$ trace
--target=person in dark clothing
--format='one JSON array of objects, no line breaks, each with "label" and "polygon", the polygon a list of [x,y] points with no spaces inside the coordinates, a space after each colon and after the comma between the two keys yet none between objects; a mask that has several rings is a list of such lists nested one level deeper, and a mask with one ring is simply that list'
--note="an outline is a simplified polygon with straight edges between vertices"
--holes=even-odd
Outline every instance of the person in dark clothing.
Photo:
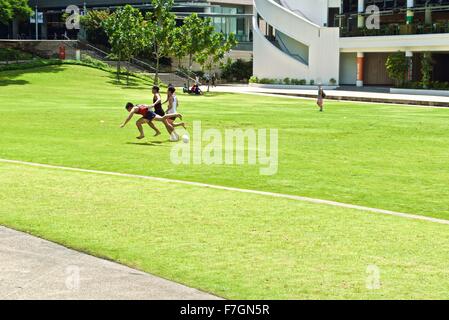
[{"label": "person in dark clothing", "polygon": [[162,117],[166,114],[165,113],[162,107],[162,99],[160,93],[160,88],[157,86],[153,86],[152,90],[153,98],[153,104],[151,105],[154,109],[154,112],[158,115]]}]

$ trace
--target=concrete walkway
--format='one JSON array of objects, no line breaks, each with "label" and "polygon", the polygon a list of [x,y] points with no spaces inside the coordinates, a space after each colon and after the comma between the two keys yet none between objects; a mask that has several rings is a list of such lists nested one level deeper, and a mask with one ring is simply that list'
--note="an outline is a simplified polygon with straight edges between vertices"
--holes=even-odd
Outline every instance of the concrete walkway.
[{"label": "concrete walkway", "polygon": [[145,300],[160,299],[193,299],[202,300],[219,298],[188,287],[108,261],[84,254],[38,238],[0,226],[0,300],[9,299],[88,299],[112,300],[121,299]]},{"label": "concrete walkway", "polygon": [[[449,107],[449,97],[439,96],[412,95],[408,94],[397,94],[377,92],[371,92],[368,87],[366,91],[355,91],[338,89],[336,90],[325,90],[328,99],[336,100],[357,101],[367,102],[386,103],[401,104],[425,106]],[[227,92],[253,94],[276,95],[316,99],[317,94],[317,90],[306,90],[290,89],[254,87],[246,85],[223,85],[211,89],[212,92]],[[208,87],[202,87],[202,90],[206,91]]]}]

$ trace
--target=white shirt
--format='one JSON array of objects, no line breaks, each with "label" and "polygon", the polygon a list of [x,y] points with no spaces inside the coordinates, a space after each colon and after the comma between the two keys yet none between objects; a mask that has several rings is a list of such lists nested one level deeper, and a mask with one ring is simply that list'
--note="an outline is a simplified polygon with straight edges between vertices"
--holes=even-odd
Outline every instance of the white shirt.
[{"label": "white shirt", "polygon": [[167,113],[171,114],[176,113],[177,113],[177,107],[178,101],[177,103],[177,98],[174,94],[173,99],[173,100],[171,108],[167,110]]}]

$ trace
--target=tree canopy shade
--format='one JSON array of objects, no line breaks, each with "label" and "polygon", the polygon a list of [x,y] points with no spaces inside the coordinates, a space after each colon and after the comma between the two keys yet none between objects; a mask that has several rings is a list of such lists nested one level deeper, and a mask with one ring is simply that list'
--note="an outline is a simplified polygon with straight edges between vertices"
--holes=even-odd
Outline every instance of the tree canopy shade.
[{"label": "tree canopy shade", "polygon": [[151,0],[154,8],[152,12],[147,13],[145,27],[145,44],[149,47],[153,47],[153,52],[156,62],[156,69],[154,82],[158,85],[159,79],[160,59],[165,56],[169,55],[172,51],[173,47],[176,25],[175,15],[171,11],[174,4],[174,0]]},{"label": "tree canopy shade", "polygon": [[127,61],[129,66],[130,61],[144,46],[143,17],[140,10],[136,9],[129,5],[126,5],[116,11],[105,20],[102,23],[106,33],[108,35],[109,41],[113,55],[117,58],[117,78],[120,79],[120,61]]},{"label": "tree canopy shade", "polygon": [[28,18],[32,14],[32,9],[28,5],[28,0],[0,0],[0,23],[5,24],[9,24],[14,18],[24,19]]}]

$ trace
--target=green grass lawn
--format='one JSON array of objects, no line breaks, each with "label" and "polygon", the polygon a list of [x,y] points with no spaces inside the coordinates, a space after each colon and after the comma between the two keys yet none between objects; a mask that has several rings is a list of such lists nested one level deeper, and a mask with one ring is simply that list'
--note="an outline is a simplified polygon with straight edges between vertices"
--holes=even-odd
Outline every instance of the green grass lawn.
[{"label": "green grass lawn", "polygon": [[[449,239],[448,226],[327,206],[219,190],[133,179],[0,164],[0,223],[17,228],[89,253],[108,258],[227,298],[248,299],[327,299],[446,298],[449,285],[449,269],[447,265]],[[366,289],[368,265],[379,267],[381,288],[377,290]]]},{"label": "green grass lawn", "polygon": [[[0,164],[0,224],[27,231],[72,247],[110,258],[177,281],[230,298],[445,298],[448,284],[447,251],[449,237],[446,226],[337,208],[231,192],[113,177],[108,177]],[[260,176],[258,166],[242,165],[172,165],[169,156],[172,145],[165,135],[142,142],[134,139],[138,132],[132,124],[124,129],[117,128],[126,115],[124,104],[128,101],[151,103],[150,84],[135,79],[130,87],[116,84],[112,74],[89,68],[65,65],[0,73],[0,158],[163,177],[312,197],[449,219],[449,147],[448,130],[449,110],[353,103],[328,102],[325,113],[318,113],[313,101],[257,96],[213,93],[203,98],[178,94],[186,121],[202,120],[203,128],[275,128],[279,130],[279,170],[275,176]],[[365,289],[366,269],[371,263],[380,267],[382,286],[380,290]]]}]

